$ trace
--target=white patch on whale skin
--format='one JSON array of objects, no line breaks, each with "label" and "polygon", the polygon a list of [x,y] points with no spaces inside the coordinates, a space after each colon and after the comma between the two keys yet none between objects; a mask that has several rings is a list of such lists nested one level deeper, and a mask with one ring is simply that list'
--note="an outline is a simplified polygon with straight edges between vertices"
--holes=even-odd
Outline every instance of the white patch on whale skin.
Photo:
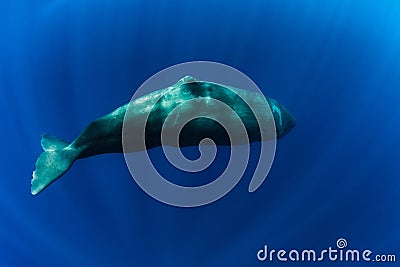
[{"label": "white patch on whale skin", "polygon": [[279,124],[281,128],[283,124],[282,119],[282,115],[281,111],[276,105],[272,105],[272,111],[276,111],[278,113],[279,117]]}]

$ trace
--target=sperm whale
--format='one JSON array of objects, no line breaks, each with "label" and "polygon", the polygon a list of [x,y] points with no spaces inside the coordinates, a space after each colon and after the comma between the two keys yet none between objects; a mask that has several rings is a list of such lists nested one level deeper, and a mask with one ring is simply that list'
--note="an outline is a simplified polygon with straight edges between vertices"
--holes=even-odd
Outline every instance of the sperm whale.
[{"label": "sperm whale", "polygon": [[[153,110],[146,119],[146,130],[145,134],[146,144],[146,150],[163,145],[160,138],[163,124],[171,111],[183,102],[190,100],[213,98],[223,102],[235,111],[243,122],[246,128],[248,136],[248,142],[264,141],[260,132],[257,121],[252,111],[246,103],[252,102],[261,109],[266,108],[261,106],[268,103],[272,116],[262,112],[262,118],[266,120],[273,120],[277,138],[284,137],[295,125],[295,118],[286,108],[275,100],[256,93],[211,82],[197,80],[189,76],[185,76],[173,85],[138,98],[116,109],[110,113],[91,122],[74,141],[70,143],[47,134],[42,135],[41,144],[43,151],[37,160],[31,181],[31,194],[36,195],[62,176],[72,165],[78,159],[89,157],[100,154],[111,153],[123,153],[122,138],[122,130],[125,119],[133,122],[143,120],[150,106]],[[205,138],[211,138],[218,146],[237,145],[230,143],[230,139],[217,123],[208,119],[200,118],[189,122],[179,135],[179,147],[196,146]],[[132,152],[143,150],[142,146],[135,146],[135,139],[130,147]],[[179,112],[194,112],[190,106]]]}]

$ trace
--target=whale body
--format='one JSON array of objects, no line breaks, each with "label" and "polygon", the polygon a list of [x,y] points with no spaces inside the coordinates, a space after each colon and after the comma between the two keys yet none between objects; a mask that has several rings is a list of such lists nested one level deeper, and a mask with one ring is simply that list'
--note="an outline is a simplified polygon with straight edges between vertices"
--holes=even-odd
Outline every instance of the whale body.
[{"label": "whale body", "polygon": [[[242,121],[246,129],[248,137],[248,142],[265,141],[273,135],[262,135],[253,110],[246,103],[250,103],[260,112],[262,121],[273,120],[274,137],[280,138],[287,134],[295,125],[295,118],[286,108],[275,100],[256,93],[211,82],[197,80],[189,76],[186,76],[170,87],[156,91],[136,99],[116,109],[110,113],[91,122],[76,139],[70,143],[47,134],[42,134],[41,145],[44,150],[37,160],[35,169],[32,176],[31,185],[31,194],[36,195],[59,178],[71,167],[75,160],[100,154],[125,152],[122,143],[124,121],[130,121],[129,125],[135,125],[135,122],[146,120],[145,137],[145,147],[136,144],[144,141],[133,138],[129,146],[129,152],[140,151],[144,149],[149,149],[163,145],[160,137],[164,122],[172,110],[185,101],[210,98],[219,100],[232,108]],[[198,146],[200,141],[206,138],[212,139],[216,145],[221,146],[237,145],[241,143],[232,143],[220,124],[207,118],[199,118],[188,122],[179,134],[179,147]],[[190,106],[179,112],[186,113],[199,112]],[[264,112],[266,102],[272,112]],[[131,134],[135,135],[136,127],[130,127]],[[147,117],[149,107],[152,107],[152,112]]]}]

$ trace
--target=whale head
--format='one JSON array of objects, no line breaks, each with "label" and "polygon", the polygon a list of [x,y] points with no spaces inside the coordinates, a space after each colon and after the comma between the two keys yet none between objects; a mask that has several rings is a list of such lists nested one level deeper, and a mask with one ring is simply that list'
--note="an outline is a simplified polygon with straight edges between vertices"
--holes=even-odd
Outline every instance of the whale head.
[{"label": "whale head", "polygon": [[296,120],[294,116],[282,105],[274,99],[270,98],[268,100],[274,118],[277,136],[277,138],[281,138],[287,134],[294,128],[296,124]]}]

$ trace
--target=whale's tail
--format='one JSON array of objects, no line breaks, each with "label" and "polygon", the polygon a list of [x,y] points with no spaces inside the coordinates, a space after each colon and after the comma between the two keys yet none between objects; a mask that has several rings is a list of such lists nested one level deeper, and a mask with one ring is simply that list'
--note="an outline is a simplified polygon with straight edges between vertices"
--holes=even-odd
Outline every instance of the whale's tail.
[{"label": "whale's tail", "polygon": [[36,168],[32,175],[31,186],[31,192],[34,196],[38,194],[53,182],[63,175],[71,166],[77,158],[79,156],[79,152],[75,149],[70,147],[68,143],[64,141],[47,134],[42,134],[41,145],[44,151],[39,157],[36,162]]}]

